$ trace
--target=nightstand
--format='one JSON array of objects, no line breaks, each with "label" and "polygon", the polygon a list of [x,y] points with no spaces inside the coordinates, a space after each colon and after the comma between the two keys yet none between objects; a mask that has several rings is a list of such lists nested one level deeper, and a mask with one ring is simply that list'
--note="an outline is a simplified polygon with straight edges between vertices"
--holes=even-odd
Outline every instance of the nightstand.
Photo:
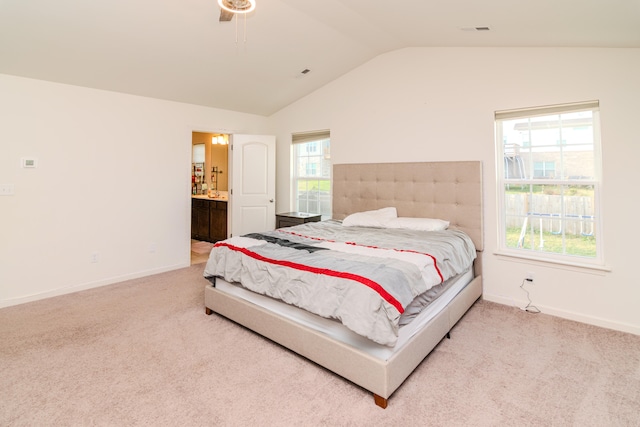
[{"label": "nightstand", "polygon": [[301,212],[288,212],[286,213],[282,213],[276,214],[276,228],[290,227],[291,226],[302,224],[309,222],[319,222],[321,219],[321,215],[317,214]]}]

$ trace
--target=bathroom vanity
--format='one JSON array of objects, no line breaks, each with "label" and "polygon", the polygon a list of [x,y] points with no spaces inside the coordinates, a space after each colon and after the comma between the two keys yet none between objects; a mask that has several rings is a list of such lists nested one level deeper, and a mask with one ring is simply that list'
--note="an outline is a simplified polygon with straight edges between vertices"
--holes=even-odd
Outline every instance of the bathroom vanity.
[{"label": "bathroom vanity", "polygon": [[225,198],[210,198],[206,196],[193,195],[192,200],[191,231],[191,238],[198,240],[212,242],[216,242],[227,238],[227,212],[228,200]]}]

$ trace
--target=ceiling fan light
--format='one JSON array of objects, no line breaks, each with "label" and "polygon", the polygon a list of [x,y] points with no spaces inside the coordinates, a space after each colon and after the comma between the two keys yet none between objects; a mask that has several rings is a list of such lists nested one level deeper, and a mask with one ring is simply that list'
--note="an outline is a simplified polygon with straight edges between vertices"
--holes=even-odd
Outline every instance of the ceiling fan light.
[{"label": "ceiling fan light", "polygon": [[254,10],[256,5],[254,0],[218,0],[218,3],[221,8],[229,12],[234,13],[248,13]]}]

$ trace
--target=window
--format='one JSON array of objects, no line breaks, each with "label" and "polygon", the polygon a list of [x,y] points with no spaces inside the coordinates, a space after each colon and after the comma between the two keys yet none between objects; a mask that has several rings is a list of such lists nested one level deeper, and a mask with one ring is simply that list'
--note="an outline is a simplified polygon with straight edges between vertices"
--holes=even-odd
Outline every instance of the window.
[{"label": "window", "polygon": [[496,112],[495,119],[498,176],[499,232],[499,249],[503,253],[570,264],[603,265],[600,198],[601,160],[599,114],[599,101],[588,102],[518,110]]},{"label": "window", "polygon": [[320,214],[325,218],[330,218],[332,213],[332,187],[331,183],[332,169],[330,154],[330,131],[322,131],[294,134],[292,139],[293,147],[292,153],[293,159],[293,194],[296,211]]}]

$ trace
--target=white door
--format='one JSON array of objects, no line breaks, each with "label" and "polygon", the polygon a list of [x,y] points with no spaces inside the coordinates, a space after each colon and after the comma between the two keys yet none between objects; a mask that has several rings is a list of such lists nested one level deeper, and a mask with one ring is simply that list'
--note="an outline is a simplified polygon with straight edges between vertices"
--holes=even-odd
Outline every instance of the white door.
[{"label": "white door", "polygon": [[231,159],[230,166],[230,219],[229,228],[232,236],[238,236],[254,232],[273,230],[275,226],[275,157],[276,151],[275,136],[269,135],[249,135],[233,134],[230,138],[230,153]]}]

